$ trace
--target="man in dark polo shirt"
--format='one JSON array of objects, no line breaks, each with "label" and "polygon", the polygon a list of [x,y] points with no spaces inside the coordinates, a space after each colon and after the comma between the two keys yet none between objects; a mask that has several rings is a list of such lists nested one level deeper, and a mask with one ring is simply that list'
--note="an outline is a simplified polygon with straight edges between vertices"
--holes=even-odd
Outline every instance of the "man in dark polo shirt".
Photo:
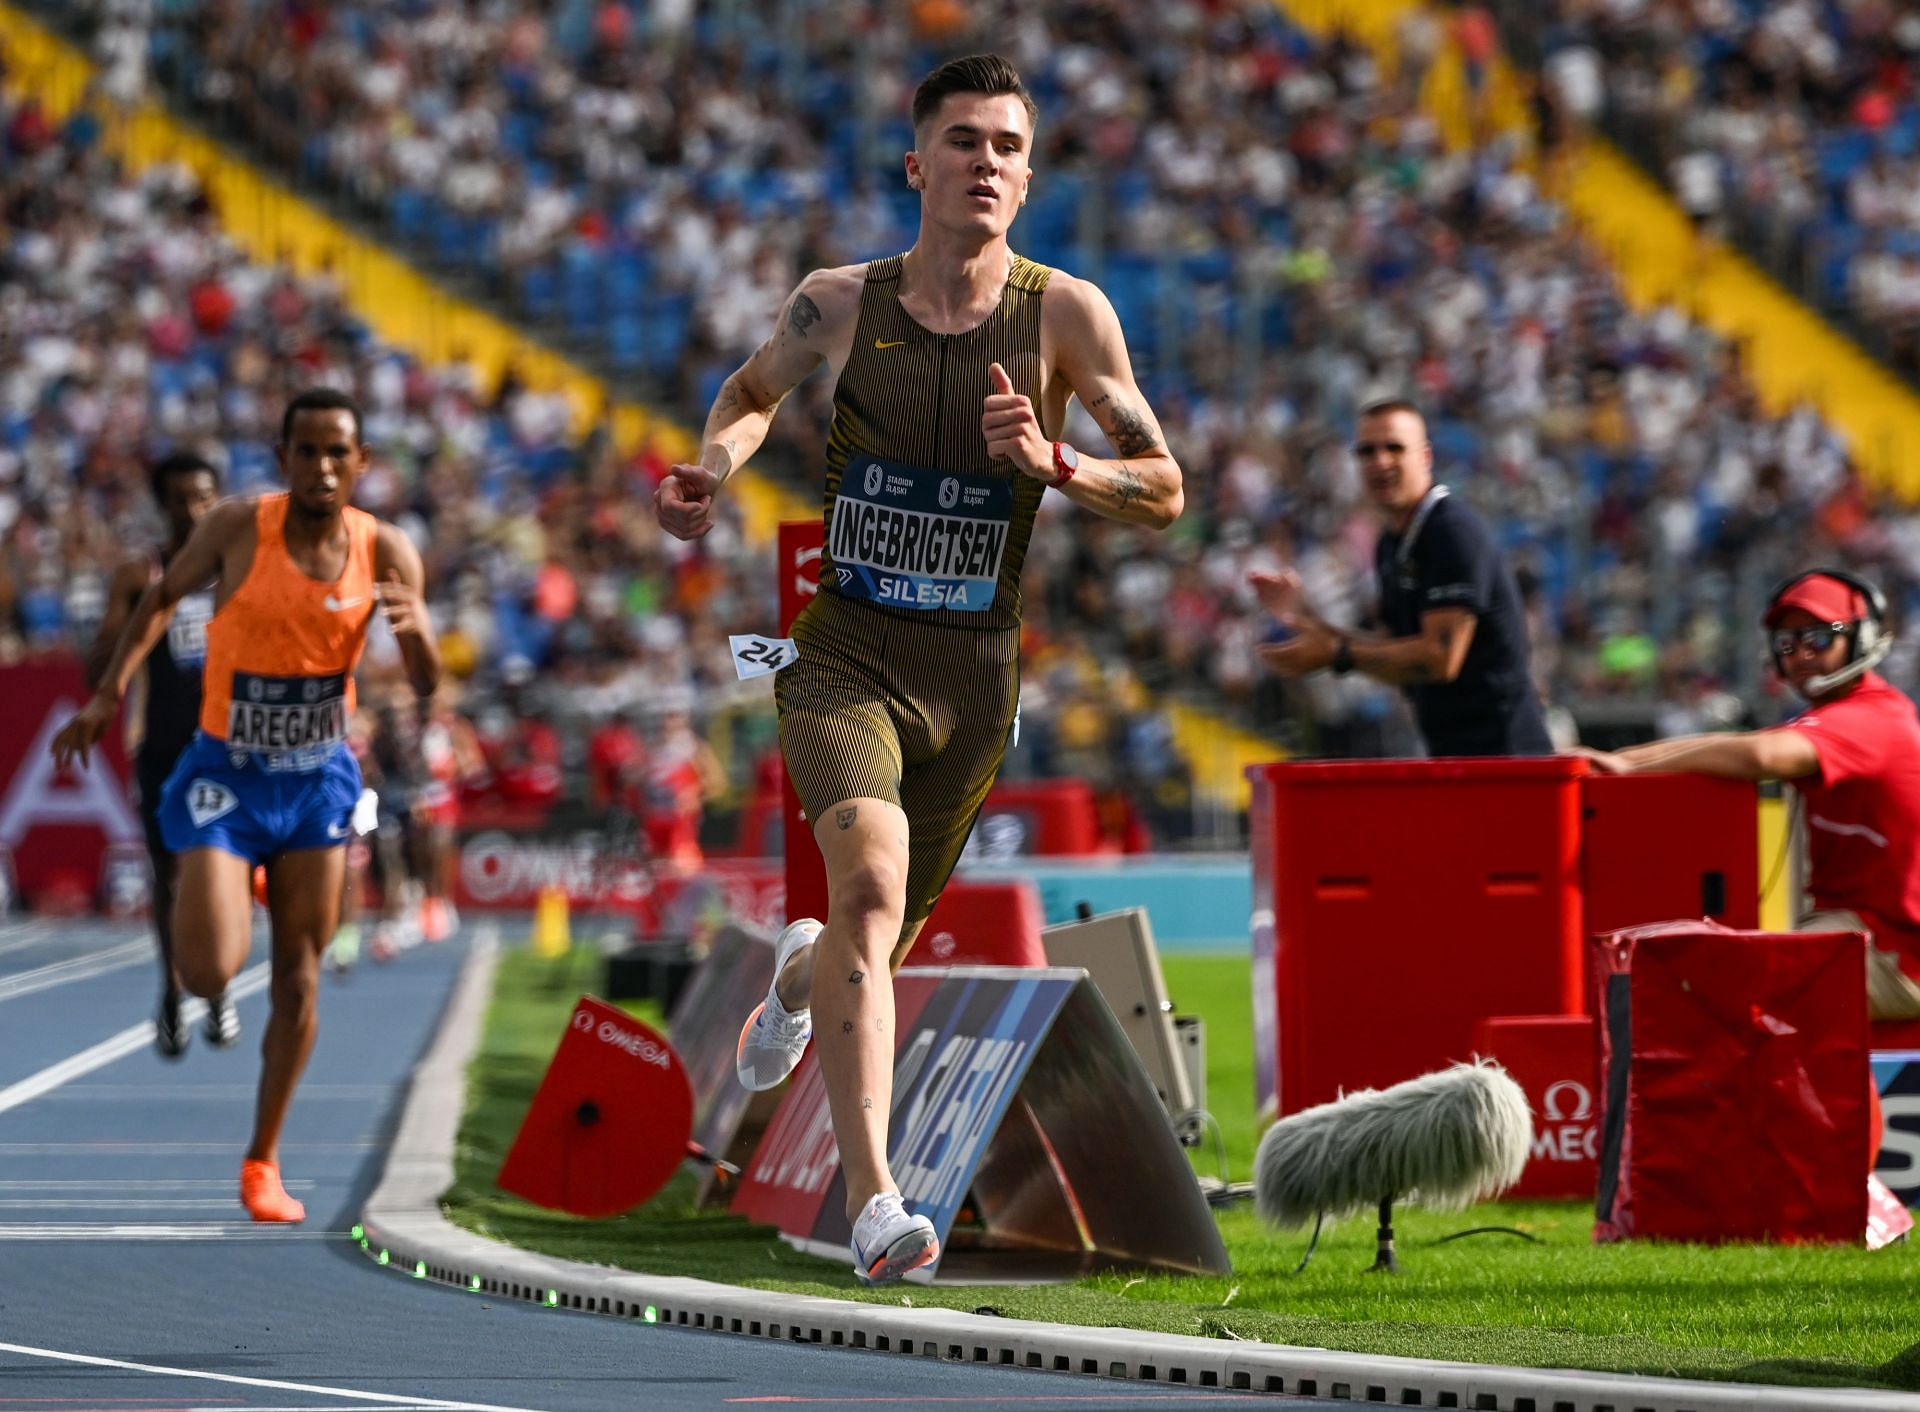
[{"label": "man in dark polo shirt", "polygon": [[1524,615],[1515,578],[1480,517],[1433,479],[1433,456],[1423,417],[1410,403],[1395,400],[1372,403],[1361,412],[1354,450],[1366,493],[1386,523],[1375,550],[1381,632],[1350,632],[1329,625],[1306,608],[1295,573],[1253,574],[1249,578],[1263,605],[1292,631],[1289,639],[1260,648],[1265,663],[1282,676],[1298,676],[1324,669],[1340,674],[1356,669],[1406,691],[1428,752],[1434,756],[1511,756],[1552,754],[1553,748],[1531,679]]}]

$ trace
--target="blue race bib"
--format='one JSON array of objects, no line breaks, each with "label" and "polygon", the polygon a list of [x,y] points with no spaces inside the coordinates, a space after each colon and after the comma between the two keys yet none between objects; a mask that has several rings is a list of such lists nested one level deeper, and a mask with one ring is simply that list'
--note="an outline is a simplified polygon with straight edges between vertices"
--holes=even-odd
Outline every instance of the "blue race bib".
[{"label": "blue race bib", "polygon": [[995,602],[1013,507],[1013,481],[915,467],[866,455],[853,456],[839,486],[827,543],[838,593],[885,606],[922,610],[988,611]]},{"label": "blue race bib", "polygon": [[268,772],[309,772],[321,768],[347,739],[346,674],[322,676],[268,676],[236,671],[233,676],[226,745],[231,755],[249,754]]}]

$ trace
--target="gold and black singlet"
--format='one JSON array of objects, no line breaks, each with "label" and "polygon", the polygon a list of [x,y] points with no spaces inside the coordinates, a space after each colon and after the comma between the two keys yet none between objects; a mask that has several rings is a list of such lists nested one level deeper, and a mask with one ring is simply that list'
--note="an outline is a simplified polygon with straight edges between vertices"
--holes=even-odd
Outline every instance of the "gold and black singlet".
[{"label": "gold and black singlet", "polygon": [[988,365],[999,362],[1018,391],[1040,406],[1040,303],[1052,270],[1014,255],[1000,304],[980,324],[961,334],[933,334],[910,317],[899,303],[902,256],[869,263],[853,346],[838,380],[826,458],[825,537],[821,581],[825,590],[934,625],[984,629],[1016,627],[1020,613],[1020,575],[1044,485],[1004,460],[990,460],[980,428],[982,402],[991,392]]},{"label": "gold and black singlet", "polygon": [[1020,574],[1044,484],[987,455],[980,424],[990,364],[1000,362],[1017,390],[1040,404],[1040,301],[1052,270],[1015,256],[1000,303],[984,321],[964,334],[934,335],[899,307],[900,256],[869,264],[851,353],[838,379],[828,452],[821,590],[792,625],[800,656],[774,679],[784,758],[810,820],[846,799],[879,798],[900,805],[909,822],[910,846],[905,923],[908,931],[930,912],[953,869],[999,768],[1018,705]]}]

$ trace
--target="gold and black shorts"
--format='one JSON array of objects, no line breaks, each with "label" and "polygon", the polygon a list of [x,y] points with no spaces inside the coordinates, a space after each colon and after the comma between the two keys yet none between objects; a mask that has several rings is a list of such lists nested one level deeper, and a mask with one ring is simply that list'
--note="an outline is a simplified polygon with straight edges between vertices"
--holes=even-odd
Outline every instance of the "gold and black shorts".
[{"label": "gold and black shorts", "polygon": [[821,591],[792,625],[799,658],[776,676],[775,692],[783,756],[809,821],[817,821],[842,800],[873,797],[899,805],[910,823],[905,926],[910,929],[930,913],[956,864],[1004,756],[1019,697],[1019,627],[980,630],[929,625]]}]

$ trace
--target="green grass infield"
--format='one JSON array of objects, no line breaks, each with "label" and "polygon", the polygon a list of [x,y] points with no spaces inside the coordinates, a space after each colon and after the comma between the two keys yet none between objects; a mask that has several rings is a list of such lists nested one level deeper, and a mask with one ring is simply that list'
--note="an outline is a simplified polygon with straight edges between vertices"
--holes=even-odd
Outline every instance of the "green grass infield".
[{"label": "green grass infield", "polygon": [[[1464,1361],[1778,1383],[1920,1389],[1920,1333],[1914,1321],[1920,1261],[1911,1242],[1872,1254],[1857,1248],[1592,1244],[1590,1206],[1584,1203],[1491,1203],[1449,1217],[1398,1207],[1395,1221],[1403,1273],[1392,1278],[1361,1275],[1372,1256],[1373,1223],[1356,1219],[1326,1233],[1309,1268],[1293,1275],[1307,1238],[1268,1231],[1244,1203],[1219,1214],[1234,1273],[1226,1278],[1106,1274],[1054,1286],[864,1289],[849,1266],[795,1252],[769,1228],[693,1206],[694,1174],[685,1168],[654,1201],[616,1218],[589,1221],[543,1210],[499,1191],[494,1180],[578,995],[601,989],[601,955],[582,947],[556,963],[517,950],[503,955],[481,1045],[472,1062],[453,1185],[442,1200],[451,1221],[486,1237],[547,1254],[651,1273],[880,1303],[990,1310],[1009,1317]],[[1249,968],[1245,958],[1168,956],[1162,964],[1178,1010],[1207,1020],[1208,1103],[1221,1125],[1229,1177],[1249,1179],[1254,1148]],[[1436,1245],[1447,1233],[1485,1225],[1514,1225],[1538,1238],[1538,1245],[1496,1234]],[[1193,1157],[1200,1172],[1218,1171],[1211,1143]]]}]

